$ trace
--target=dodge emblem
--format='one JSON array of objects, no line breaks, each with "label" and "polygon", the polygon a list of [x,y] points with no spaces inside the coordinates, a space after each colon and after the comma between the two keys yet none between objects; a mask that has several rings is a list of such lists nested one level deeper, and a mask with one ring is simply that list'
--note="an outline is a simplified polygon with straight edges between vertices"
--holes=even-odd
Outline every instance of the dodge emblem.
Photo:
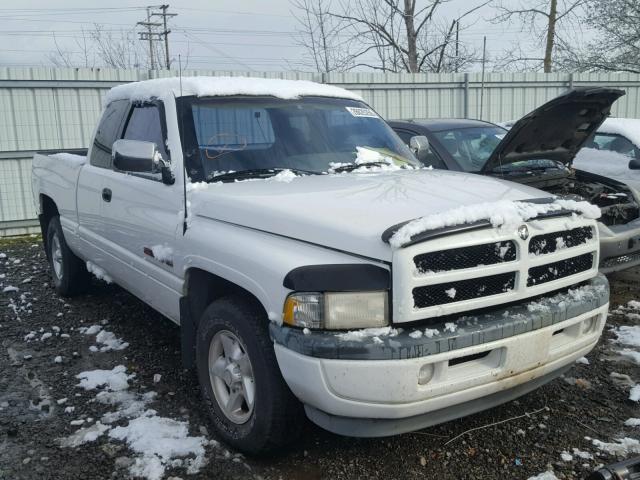
[{"label": "dodge emblem", "polygon": [[519,236],[522,240],[526,240],[529,236],[529,233],[528,228],[526,225],[522,225],[518,228],[517,232]]}]

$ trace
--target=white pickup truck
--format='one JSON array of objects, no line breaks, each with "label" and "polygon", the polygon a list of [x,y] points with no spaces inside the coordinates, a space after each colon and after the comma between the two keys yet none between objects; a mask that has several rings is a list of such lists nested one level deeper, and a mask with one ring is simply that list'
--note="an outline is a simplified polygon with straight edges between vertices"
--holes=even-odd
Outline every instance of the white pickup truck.
[{"label": "white pickup truck", "polygon": [[[607,279],[598,273],[598,209],[586,203],[552,198],[539,190],[494,178],[419,168],[411,151],[358,95],[335,87],[295,81],[207,77],[153,80],[115,87],[105,97],[105,108],[86,157],[63,153],[34,156],[33,189],[56,290],[63,295],[81,293],[90,284],[89,273],[122,286],[180,326],[184,363],[195,367],[215,429],[224,440],[248,453],[267,452],[294,439],[304,413],[315,423],[331,431],[350,436],[383,436],[416,430],[491,407],[520,396],[561,374],[595,346],[605,323],[609,293]],[[424,143],[418,136],[410,145],[418,154]]]}]

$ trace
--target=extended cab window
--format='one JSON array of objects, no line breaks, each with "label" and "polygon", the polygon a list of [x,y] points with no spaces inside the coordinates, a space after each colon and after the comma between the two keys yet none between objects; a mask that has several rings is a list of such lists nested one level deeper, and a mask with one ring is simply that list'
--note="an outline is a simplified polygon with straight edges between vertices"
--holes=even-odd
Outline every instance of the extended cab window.
[{"label": "extended cab window", "polygon": [[162,112],[157,104],[144,104],[134,106],[127,122],[122,138],[125,139],[151,142],[155,143],[163,159],[170,160],[166,147],[162,116]]},{"label": "extended cab window", "polygon": [[125,113],[129,105],[128,100],[118,100],[107,105],[102,117],[95,135],[90,158],[90,164],[97,167],[104,168],[111,168],[112,156],[112,148],[113,144],[118,137]]}]

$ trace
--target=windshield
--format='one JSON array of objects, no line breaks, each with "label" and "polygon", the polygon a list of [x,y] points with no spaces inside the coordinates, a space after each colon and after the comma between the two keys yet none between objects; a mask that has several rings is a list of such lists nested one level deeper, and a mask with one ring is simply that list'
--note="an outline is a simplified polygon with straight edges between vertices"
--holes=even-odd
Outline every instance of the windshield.
[{"label": "windshield", "polygon": [[354,100],[313,97],[291,100],[258,97],[208,98],[185,97],[182,107],[182,128],[186,151],[187,168],[192,181],[202,180],[231,179],[229,172],[234,172],[236,180],[243,173],[264,175],[265,171],[289,169],[296,173],[316,174],[331,171],[352,164],[391,164],[395,166],[417,166],[418,162],[409,150],[385,122],[365,104]]},{"label": "windshield", "polygon": [[486,127],[477,127],[446,130],[435,132],[433,134],[439,142],[457,162],[464,171],[469,172],[477,172],[481,171],[492,152],[506,134],[507,130],[497,126],[488,126]]}]

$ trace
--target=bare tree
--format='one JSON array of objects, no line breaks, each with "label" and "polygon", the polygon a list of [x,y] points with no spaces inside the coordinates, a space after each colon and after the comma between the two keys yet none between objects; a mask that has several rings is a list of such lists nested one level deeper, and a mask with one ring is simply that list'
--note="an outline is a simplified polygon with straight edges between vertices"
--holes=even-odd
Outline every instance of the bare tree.
[{"label": "bare tree", "polygon": [[566,69],[574,71],[607,71],[640,73],[640,3],[636,0],[590,0],[585,21],[586,25],[596,31],[596,37],[580,49],[567,51],[562,57],[561,61]]},{"label": "bare tree", "polygon": [[[474,52],[465,45],[462,49],[456,38],[463,18],[487,4],[491,0],[481,1],[458,17],[448,22],[439,16],[440,8],[447,0],[292,0],[292,4],[300,13],[297,18],[303,27],[300,33],[305,47],[316,61],[316,69],[320,71],[331,71],[329,67],[337,65],[339,69],[350,69],[360,66],[391,72],[456,71],[475,59]],[[334,58],[333,65],[321,60]]]},{"label": "bare tree", "polygon": [[551,72],[553,68],[555,50],[560,48],[565,52],[570,49],[571,41],[559,33],[561,26],[570,31],[580,27],[580,23],[588,0],[519,0],[514,7],[514,0],[508,0],[508,7],[506,1],[502,0],[501,4],[497,6],[499,12],[492,20],[497,23],[506,23],[510,24],[517,22],[522,31],[530,31],[543,47],[543,55],[540,57],[522,52],[521,44],[504,54],[502,58],[497,61],[498,67],[510,65],[512,69],[521,69],[541,64],[544,72]]},{"label": "bare tree", "polygon": [[304,66],[311,67],[320,72],[344,71],[348,69],[353,61],[350,45],[341,35],[346,22],[330,14],[333,4],[332,0],[291,0],[291,5],[295,10],[292,14],[297,21],[299,28],[296,40],[299,45],[303,47],[310,56],[310,60],[301,62]]}]

